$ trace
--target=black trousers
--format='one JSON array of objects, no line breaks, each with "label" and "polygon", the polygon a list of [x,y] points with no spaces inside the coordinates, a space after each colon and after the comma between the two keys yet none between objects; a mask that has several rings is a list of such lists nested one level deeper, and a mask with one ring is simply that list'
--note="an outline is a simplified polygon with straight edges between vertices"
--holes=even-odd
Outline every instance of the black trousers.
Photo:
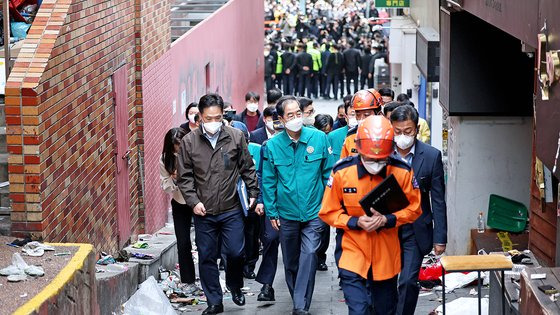
[{"label": "black trousers", "polygon": [[193,212],[187,205],[181,204],[172,199],[171,203],[172,207],[172,213],[175,232],[177,240],[177,244],[179,263],[181,282],[191,284],[195,282],[195,268],[192,253],[192,246],[190,236],[191,224]]},{"label": "black trousers", "polygon": [[[358,73],[346,73],[346,91],[348,95],[355,93],[358,91],[359,82],[358,81]],[[354,88],[354,92],[351,92],[351,81],[353,81]]]},{"label": "black trousers", "polygon": [[273,80],[271,76],[265,76],[265,83],[266,91],[267,91],[273,88],[274,87],[273,84]]},{"label": "black trousers", "polygon": [[259,256],[259,240],[261,232],[261,218],[252,210],[244,219],[245,248],[244,249],[245,253],[245,257],[244,272],[249,273],[254,272],[256,264],[258,260]]},{"label": "black trousers", "polygon": [[329,246],[330,240],[330,226],[326,225],[325,229],[321,232],[320,241],[320,245],[317,251],[318,264],[321,264],[326,263],[326,259],[327,257],[326,252]]},{"label": "black trousers", "polygon": [[283,81],[283,85],[284,95],[294,95],[295,83],[296,75],[292,72],[289,74],[284,74]]},{"label": "black trousers", "polygon": [[373,85],[373,76],[372,78],[368,78],[367,72],[366,74],[361,74],[360,77],[360,89],[365,89],[366,84],[368,88],[374,88]]},{"label": "black trousers", "polygon": [[298,78],[298,94],[301,98],[305,96],[305,92],[307,89],[307,97],[311,99],[311,86],[312,88],[311,79],[311,73],[309,74],[300,74]]},{"label": "black trousers", "polygon": [[274,80],[274,85],[275,87],[281,89],[282,91],[282,81],[283,77],[282,73],[274,75],[277,77]]},{"label": "black trousers", "polygon": [[[324,93],[326,97],[330,96],[331,85],[332,85],[333,95],[334,93],[334,98],[338,98],[337,96],[339,91],[338,90],[340,78],[341,77],[337,74],[328,74],[327,76]],[[341,91],[341,99],[343,96],[343,91]]]}]

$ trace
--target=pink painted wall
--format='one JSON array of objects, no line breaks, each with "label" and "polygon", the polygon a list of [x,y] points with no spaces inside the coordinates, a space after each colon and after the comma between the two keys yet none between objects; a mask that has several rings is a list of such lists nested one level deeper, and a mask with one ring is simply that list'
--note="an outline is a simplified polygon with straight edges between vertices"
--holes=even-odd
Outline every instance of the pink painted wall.
[{"label": "pink painted wall", "polygon": [[239,112],[244,106],[244,96],[247,91],[264,92],[263,46],[264,38],[263,32],[264,5],[262,0],[230,0],[229,2],[174,43],[168,52],[143,72],[144,122],[145,194],[145,231],[150,234],[163,226],[166,221],[170,198],[159,187],[159,160],[163,144],[163,138],[168,129],[178,126],[185,121],[184,109],[191,101],[196,101],[206,93],[206,66],[209,65],[209,92],[217,92],[227,101],[232,102]]}]

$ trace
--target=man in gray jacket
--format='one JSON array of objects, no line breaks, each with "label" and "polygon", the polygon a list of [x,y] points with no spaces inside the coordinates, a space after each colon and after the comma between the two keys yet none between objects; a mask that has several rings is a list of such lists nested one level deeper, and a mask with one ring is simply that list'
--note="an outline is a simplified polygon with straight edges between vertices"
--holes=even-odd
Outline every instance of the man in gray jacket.
[{"label": "man in gray jacket", "polygon": [[218,94],[207,94],[201,98],[198,104],[201,120],[201,127],[193,131],[183,138],[178,158],[178,186],[188,206],[193,209],[196,238],[199,254],[199,272],[202,286],[208,301],[208,307],[202,314],[215,314],[223,312],[223,295],[219,280],[219,273],[216,261],[220,254],[218,240],[222,241],[221,248],[227,259],[226,275],[226,283],[232,294],[233,303],[241,306],[245,304],[245,299],[241,289],[243,285],[244,236],[243,232],[243,213],[237,189],[237,183],[240,178],[245,182],[250,200],[250,207],[255,204],[255,200],[258,194],[258,188],[255,167],[242,131],[223,125],[223,100]]}]

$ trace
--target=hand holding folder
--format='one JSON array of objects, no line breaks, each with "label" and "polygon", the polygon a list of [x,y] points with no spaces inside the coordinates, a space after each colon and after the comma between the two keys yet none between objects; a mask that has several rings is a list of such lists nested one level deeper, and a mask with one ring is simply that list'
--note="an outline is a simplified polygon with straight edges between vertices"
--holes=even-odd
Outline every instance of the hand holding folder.
[{"label": "hand holding folder", "polygon": [[359,201],[360,204],[368,216],[372,216],[371,207],[383,215],[390,214],[405,208],[410,204],[402,189],[392,173],[370,192]]}]

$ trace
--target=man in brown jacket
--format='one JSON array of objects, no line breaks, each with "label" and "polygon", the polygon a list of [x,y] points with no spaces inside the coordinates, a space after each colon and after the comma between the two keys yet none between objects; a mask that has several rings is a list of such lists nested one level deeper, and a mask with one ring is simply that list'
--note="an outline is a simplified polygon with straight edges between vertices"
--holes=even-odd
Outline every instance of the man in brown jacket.
[{"label": "man in brown jacket", "polygon": [[215,314],[223,312],[223,295],[219,281],[219,273],[216,261],[220,254],[218,240],[222,241],[221,248],[227,259],[226,273],[226,283],[232,294],[233,303],[241,306],[245,304],[245,299],[241,289],[243,285],[244,236],[243,229],[243,213],[237,189],[237,183],[240,178],[245,182],[250,200],[250,206],[254,205],[258,192],[258,188],[255,167],[242,131],[223,125],[223,100],[218,94],[207,94],[201,98],[198,105],[202,122],[201,127],[193,131],[183,138],[178,159],[178,186],[188,206],[193,209],[196,238],[199,254],[199,272],[202,286],[208,301],[208,307],[202,314]]}]

